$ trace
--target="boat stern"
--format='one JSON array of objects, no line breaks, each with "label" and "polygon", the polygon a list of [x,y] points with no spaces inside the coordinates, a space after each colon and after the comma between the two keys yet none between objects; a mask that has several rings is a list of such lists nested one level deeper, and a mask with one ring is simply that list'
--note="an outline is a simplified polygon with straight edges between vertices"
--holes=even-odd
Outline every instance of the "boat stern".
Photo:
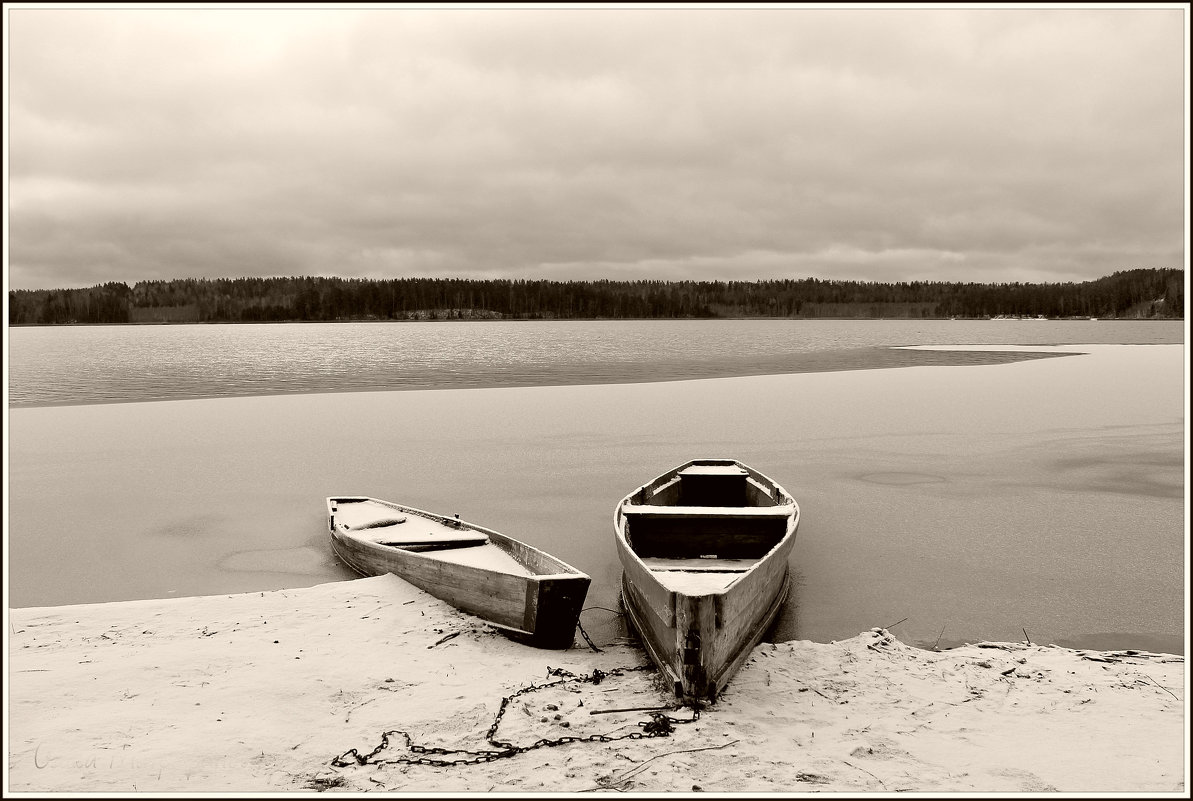
[{"label": "boat stern", "polygon": [[570,647],[573,643],[579,618],[591,581],[586,574],[542,577],[529,586],[534,590],[534,598],[528,598],[527,611],[527,628],[531,635],[532,644],[542,648],[563,649]]}]

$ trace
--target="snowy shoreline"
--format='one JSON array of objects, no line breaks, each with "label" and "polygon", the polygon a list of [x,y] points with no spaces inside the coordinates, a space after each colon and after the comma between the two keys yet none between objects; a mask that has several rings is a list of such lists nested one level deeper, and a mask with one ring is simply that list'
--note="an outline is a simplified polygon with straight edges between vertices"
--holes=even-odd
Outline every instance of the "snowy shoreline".
[{"label": "snowy shoreline", "polygon": [[[315,790],[421,792],[895,792],[1186,792],[1185,659],[1146,652],[1098,652],[1016,643],[982,643],[939,652],[911,648],[879,628],[829,645],[803,641],[760,645],[714,706],[664,736],[564,743],[482,763],[454,767],[384,762],[409,755],[399,733],[363,767],[348,753],[370,754],[382,741],[383,731],[403,730],[420,745],[476,752],[495,749],[484,737],[507,696],[524,691],[510,702],[494,738],[518,746],[561,737],[620,736],[648,731],[650,708],[671,705],[635,643],[612,643],[594,653],[580,640],[567,652],[522,646],[391,575],[273,592],[8,610],[8,791],[19,793],[112,792],[286,792]],[[609,675],[599,684],[563,678],[593,676],[596,669]],[[689,709],[666,713],[676,720],[692,717]]]}]

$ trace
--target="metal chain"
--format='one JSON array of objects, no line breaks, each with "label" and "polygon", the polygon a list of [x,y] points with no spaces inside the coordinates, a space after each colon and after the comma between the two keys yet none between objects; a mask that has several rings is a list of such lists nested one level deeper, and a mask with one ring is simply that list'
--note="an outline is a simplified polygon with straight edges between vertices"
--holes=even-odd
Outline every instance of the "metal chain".
[{"label": "metal chain", "polygon": [[585,630],[577,619],[577,627],[590,648],[595,652],[602,652],[602,649],[596,646]]},{"label": "metal chain", "polygon": [[[599,684],[608,676],[620,676],[627,672],[650,670],[651,664],[635,667],[615,668],[607,673],[595,668],[591,674],[578,676],[562,668],[547,668],[547,675],[561,677],[556,681],[525,687],[503,698],[498,711],[486,734],[486,741],[500,750],[471,750],[421,746],[414,743],[407,732],[396,729],[383,732],[380,744],[367,754],[362,755],[354,748],[333,759],[331,765],[338,767],[371,764],[416,764],[440,767],[486,763],[510,757],[543,747],[553,747],[575,742],[609,742],[631,739],[643,739],[668,736],[672,733],[674,725],[692,723],[699,719],[699,709],[693,709],[693,717],[689,719],[677,719],[660,712],[651,712],[651,721],[637,724],[644,730],[616,736],[598,734],[583,736],[567,736],[554,739],[543,738],[525,747],[495,738],[509,703],[519,696],[572,681]],[[424,756],[414,758],[402,757],[379,760],[374,758],[388,748],[392,735],[401,735],[409,752],[416,754],[429,754],[440,755],[461,754],[466,756],[456,759],[435,759]]]}]

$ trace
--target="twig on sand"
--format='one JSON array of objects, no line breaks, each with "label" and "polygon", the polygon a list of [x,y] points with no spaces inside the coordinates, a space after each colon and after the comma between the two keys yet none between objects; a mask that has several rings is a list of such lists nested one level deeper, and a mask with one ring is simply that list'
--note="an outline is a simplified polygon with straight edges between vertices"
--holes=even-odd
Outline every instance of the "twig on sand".
[{"label": "twig on sand", "polygon": [[842,760],[843,763],[870,776],[876,780],[885,791],[886,786],[878,776],[845,760]]},{"label": "twig on sand", "polygon": [[938,650],[938,645],[941,638],[946,627],[947,627],[947,622],[942,628],[936,639],[933,646],[933,650]]},{"label": "twig on sand", "polygon": [[358,709],[376,700],[376,698],[371,698],[356,706],[349,710],[345,718],[345,723],[349,722],[349,719],[352,713]]},{"label": "twig on sand", "polygon": [[908,620],[910,618],[906,617],[894,623],[883,627],[884,629],[888,631],[895,626]]},{"label": "twig on sand", "polygon": [[795,680],[800,683],[805,685],[809,689],[834,703],[840,703],[838,700],[825,694],[812,685],[808,684],[797,678]]},{"label": "twig on sand", "polygon": [[595,715],[611,713],[635,711],[673,711],[677,708],[674,706],[654,706],[650,707],[637,707],[599,710],[590,710],[589,715]]},{"label": "twig on sand", "polygon": [[1026,644],[1031,646],[1032,644],[1030,637],[1026,631],[1025,627],[1021,627],[1021,631],[1022,630],[1025,636]]},{"label": "twig on sand", "polygon": [[461,632],[457,631],[446,635],[430,646],[428,646],[428,649],[431,649],[455,637],[459,636]]},{"label": "twig on sand", "polygon": [[1175,699],[1179,701],[1179,697],[1175,695],[1172,691],[1156,682],[1148,676],[1144,674],[1139,674],[1145,679],[1169,694]]},{"label": "twig on sand", "polygon": [[644,761],[616,779],[610,778],[608,782],[604,782],[596,787],[587,789],[585,792],[606,789],[615,782],[622,783],[632,775],[637,773],[643,769],[651,762],[657,759],[667,756],[684,753],[690,753],[711,750],[717,750],[725,748],[740,742],[740,740],[734,740],[722,745],[680,750],[663,753],[650,758]]}]

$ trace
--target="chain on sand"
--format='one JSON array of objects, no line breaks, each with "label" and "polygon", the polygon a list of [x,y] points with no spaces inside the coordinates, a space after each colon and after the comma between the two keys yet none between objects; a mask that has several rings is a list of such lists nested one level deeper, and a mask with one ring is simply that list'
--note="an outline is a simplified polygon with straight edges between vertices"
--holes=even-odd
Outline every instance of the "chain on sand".
[{"label": "chain on sand", "polygon": [[[637,667],[615,668],[608,672],[595,668],[591,674],[578,676],[562,668],[548,668],[548,675],[560,677],[556,681],[525,687],[502,699],[499,709],[486,734],[486,741],[497,750],[469,750],[422,746],[414,743],[407,732],[396,729],[383,732],[380,744],[367,754],[362,755],[354,748],[333,759],[331,765],[338,767],[372,764],[417,764],[441,767],[484,763],[506,758],[540,748],[557,746],[575,742],[607,742],[668,736],[672,733],[674,725],[694,722],[699,719],[699,711],[693,708],[693,717],[689,719],[677,719],[660,712],[651,712],[651,721],[638,723],[643,730],[615,736],[599,734],[585,736],[566,736],[554,739],[544,738],[523,747],[496,738],[503,717],[510,702],[522,695],[569,682],[599,684],[606,676],[619,676],[625,673],[651,669],[651,664]],[[408,752],[424,756],[377,759],[378,755],[388,748],[393,735],[401,735]],[[435,758],[427,755],[436,755],[443,758]]]}]

